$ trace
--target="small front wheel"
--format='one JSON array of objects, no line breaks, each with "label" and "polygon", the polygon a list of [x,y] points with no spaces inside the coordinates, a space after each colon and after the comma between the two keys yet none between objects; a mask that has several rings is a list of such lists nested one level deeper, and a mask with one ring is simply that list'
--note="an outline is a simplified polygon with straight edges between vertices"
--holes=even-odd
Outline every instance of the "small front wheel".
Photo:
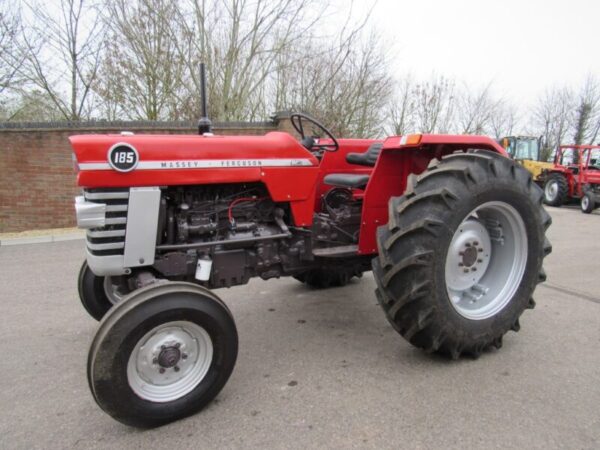
[{"label": "small front wheel", "polygon": [[99,321],[108,311],[111,307],[120,301],[130,290],[123,286],[121,282],[121,277],[105,277],[95,275],[88,266],[87,261],[84,261],[81,267],[78,278],[78,291],[81,303],[90,316]]},{"label": "small front wheel", "polygon": [[200,410],[219,393],[232,373],[237,358],[238,336],[233,317],[224,303],[211,292],[194,284],[179,282],[162,282],[135,291],[112,309],[103,320],[90,348],[87,370],[89,383],[93,396],[100,407],[115,419],[125,424],[138,427],[154,427],[192,414]]},{"label": "small front wheel", "polygon": [[583,213],[590,214],[595,208],[595,202],[593,197],[588,193],[586,193],[581,199],[581,204],[580,202],[581,210]]}]

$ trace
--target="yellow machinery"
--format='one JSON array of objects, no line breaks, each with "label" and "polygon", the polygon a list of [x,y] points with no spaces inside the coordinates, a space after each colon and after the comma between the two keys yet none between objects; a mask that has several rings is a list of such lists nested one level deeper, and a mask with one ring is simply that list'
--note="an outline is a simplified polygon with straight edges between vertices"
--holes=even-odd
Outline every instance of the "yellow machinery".
[{"label": "yellow machinery", "polygon": [[540,161],[541,151],[541,138],[529,136],[509,136],[499,140],[500,145],[505,149],[510,156],[524,166],[532,175],[534,181],[541,182],[540,177],[543,171],[553,167],[553,163],[550,162]]}]

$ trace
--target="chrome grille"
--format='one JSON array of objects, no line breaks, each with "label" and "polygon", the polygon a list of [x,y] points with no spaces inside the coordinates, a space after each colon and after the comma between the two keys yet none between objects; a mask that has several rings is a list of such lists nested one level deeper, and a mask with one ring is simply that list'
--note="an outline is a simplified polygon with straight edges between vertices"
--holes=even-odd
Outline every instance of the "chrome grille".
[{"label": "chrome grille", "polygon": [[120,255],[124,254],[125,240],[129,194],[129,189],[125,188],[103,189],[85,189],[83,194],[87,202],[106,204],[105,226],[87,230],[87,247],[92,254],[97,256],[110,255]]}]

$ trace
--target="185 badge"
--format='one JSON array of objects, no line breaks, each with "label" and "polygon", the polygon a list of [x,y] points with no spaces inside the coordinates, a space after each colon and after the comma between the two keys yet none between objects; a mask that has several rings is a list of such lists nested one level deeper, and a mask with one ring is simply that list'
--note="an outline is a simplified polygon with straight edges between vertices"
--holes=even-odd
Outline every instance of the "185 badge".
[{"label": "185 badge", "polygon": [[123,143],[117,143],[109,149],[107,157],[109,164],[114,170],[121,172],[128,172],[134,170],[138,163],[139,157],[137,150],[129,144]]}]

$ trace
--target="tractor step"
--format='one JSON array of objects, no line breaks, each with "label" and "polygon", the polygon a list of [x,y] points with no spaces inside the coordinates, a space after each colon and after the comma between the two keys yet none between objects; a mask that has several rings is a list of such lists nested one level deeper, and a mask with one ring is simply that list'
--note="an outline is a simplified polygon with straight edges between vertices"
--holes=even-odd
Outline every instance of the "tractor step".
[{"label": "tractor step", "polygon": [[338,258],[343,257],[356,256],[358,252],[358,245],[347,245],[343,246],[329,247],[325,248],[313,249],[313,255],[317,257],[332,258]]}]

